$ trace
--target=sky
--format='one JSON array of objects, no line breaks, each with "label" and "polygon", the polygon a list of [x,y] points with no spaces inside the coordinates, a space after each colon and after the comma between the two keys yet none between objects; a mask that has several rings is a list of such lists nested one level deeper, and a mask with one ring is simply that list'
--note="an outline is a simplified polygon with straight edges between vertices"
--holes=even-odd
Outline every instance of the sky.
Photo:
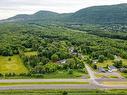
[{"label": "sky", "polygon": [[66,13],[78,11],[80,9],[92,6],[106,5],[110,5],[123,3],[127,3],[127,0],[0,0],[0,19],[4,19],[14,16],[18,14],[32,14],[36,12],[41,10],[45,10],[61,13]]}]

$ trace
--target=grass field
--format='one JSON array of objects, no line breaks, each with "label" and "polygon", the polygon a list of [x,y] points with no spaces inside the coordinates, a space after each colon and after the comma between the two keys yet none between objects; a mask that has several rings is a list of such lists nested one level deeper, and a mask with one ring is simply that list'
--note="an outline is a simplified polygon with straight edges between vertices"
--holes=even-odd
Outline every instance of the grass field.
[{"label": "grass field", "polygon": [[121,73],[122,76],[126,78],[127,78],[127,73]]},{"label": "grass field", "polygon": [[33,52],[25,52],[24,54],[27,56],[32,56],[37,55],[37,52],[35,51],[31,51]]},{"label": "grass field", "polygon": [[113,60],[107,60],[102,63],[97,63],[97,66],[100,67],[106,67],[107,65],[111,66],[109,65],[113,65]]},{"label": "grass field", "polygon": [[2,82],[1,84],[0,82],[0,86],[9,86],[22,85],[39,85],[48,84],[46,85],[51,84],[89,84],[89,82],[11,82],[5,83],[7,82]]},{"label": "grass field", "polygon": [[122,59],[123,65],[127,65],[127,59]]},{"label": "grass field", "polygon": [[105,73],[98,73],[100,74],[96,74],[94,75],[98,78],[118,78],[118,76],[112,75],[105,75]]},{"label": "grass field", "polygon": [[81,89],[72,89],[58,90],[52,90],[48,89],[50,90],[12,90],[4,91],[0,91],[0,95],[127,95],[127,90],[119,90],[117,89],[118,90],[113,89],[115,90],[95,90]]},{"label": "grass field", "polygon": [[114,86],[112,85],[117,86],[115,85],[122,86],[120,85],[124,86],[122,85],[126,86],[127,84],[127,82],[122,81],[120,82],[109,81],[107,82],[102,82],[102,84],[106,85],[110,85]]},{"label": "grass field", "polygon": [[[102,63],[97,63],[97,66],[100,67],[106,67],[107,65],[111,66],[109,65],[113,65],[113,60],[107,60]],[[127,59],[122,59],[123,65],[127,65]]]},{"label": "grass field", "polygon": [[28,71],[24,65],[23,64],[19,56],[18,55],[14,55],[16,56],[6,57],[0,56],[0,73],[4,74],[9,73],[21,74],[22,73],[27,73]]},{"label": "grass field", "polygon": [[80,77],[88,74],[81,72],[80,72],[76,70],[73,71],[73,74],[69,74],[68,71],[62,70],[64,71],[59,71],[52,73],[48,74],[44,74],[44,78],[48,79],[49,78],[80,78]]}]

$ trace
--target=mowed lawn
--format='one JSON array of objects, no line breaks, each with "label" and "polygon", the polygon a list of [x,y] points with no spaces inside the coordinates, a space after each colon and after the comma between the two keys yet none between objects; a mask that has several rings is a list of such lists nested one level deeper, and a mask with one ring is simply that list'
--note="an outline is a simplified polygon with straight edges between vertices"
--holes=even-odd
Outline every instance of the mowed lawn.
[{"label": "mowed lawn", "polygon": [[[62,70],[64,71],[60,70],[62,71],[57,71],[53,73],[45,74],[44,73],[44,78],[47,79],[57,78],[57,79],[61,78],[59,79],[64,78],[82,78],[80,77],[85,76],[88,75],[84,72],[80,72],[77,70],[73,70],[73,73],[71,74],[68,73],[68,71]],[[87,78],[87,77],[86,76],[86,78]]]},{"label": "mowed lawn", "polygon": [[4,74],[9,73],[21,74],[22,73],[28,73],[28,70],[27,69],[22,62],[19,56],[17,55],[8,57],[0,56],[0,73]]},{"label": "mowed lawn", "polygon": [[[113,61],[114,60],[107,60],[102,63],[97,63],[97,66],[100,67],[106,67],[107,65],[110,66],[114,64]],[[127,59],[121,59],[123,63],[123,65],[127,65]]]},{"label": "mowed lawn", "polygon": [[24,54],[27,56],[32,56],[37,55],[37,51],[33,51],[31,52],[25,52]]},{"label": "mowed lawn", "polygon": [[110,66],[114,64],[113,61],[114,60],[107,60],[102,63],[97,63],[97,66],[100,67],[106,67],[107,65]]},{"label": "mowed lawn", "polygon": [[122,59],[123,65],[127,65],[127,59]]}]

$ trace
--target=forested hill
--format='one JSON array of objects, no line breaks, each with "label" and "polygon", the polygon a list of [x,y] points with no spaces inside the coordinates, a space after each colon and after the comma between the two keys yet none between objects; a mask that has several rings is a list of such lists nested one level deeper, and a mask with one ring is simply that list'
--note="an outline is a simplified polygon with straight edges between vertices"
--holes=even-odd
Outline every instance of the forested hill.
[{"label": "forested hill", "polygon": [[54,23],[58,22],[63,23],[78,23],[85,24],[83,23],[88,24],[86,23],[93,24],[98,24],[115,23],[127,23],[127,4],[119,4],[117,5],[95,6],[83,9],[80,10],[74,13],[63,14],[59,14],[54,12],[46,11],[40,11],[32,15],[18,15],[14,17],[12,17],[6,20],[2,20],[5,22],[5,21],[7,22],[28,21],[35,21],[33,22],[38,21],[44,23],[49,23],[53,22]]},{"label": "forested hill", "polygon": [[101,24],[105,23],[103,24],[108,23],[127,23],[127,4],[118,4],[120,5],[116,5],[102,6],[96,6],[83,9],[80,10],[73,14],[70,18],[72,18],[72,22],[73,21],[75,20],[76,22],[83,23],[91,23],[95,24],[93,23],[97,24],[96,23],[98,24],[103,23]]},{"label": "forested hill", "polygon": [[50,23],[51,25],[51,22],[56,24],[56,22],[62,22],[68,19],[65,18],[68,18],[71,14],[72,13],[64,14],[60,14],[55,12],[47,11],[39,11],[34,14],[30,15],[24,14],[20,14],[13,17],[9,18],[5,20],[2,20],[2,22],[35,22],[33,23],[37,22],[49,24]]}]

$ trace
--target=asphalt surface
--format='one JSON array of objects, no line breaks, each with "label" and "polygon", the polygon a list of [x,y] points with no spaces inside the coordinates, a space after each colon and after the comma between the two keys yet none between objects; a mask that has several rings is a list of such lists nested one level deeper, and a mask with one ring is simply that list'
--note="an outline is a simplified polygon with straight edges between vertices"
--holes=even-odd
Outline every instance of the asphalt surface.
[{"label": "asphalt surface", "polygon": [[89,82],[89,79],[2,79],[1,78],[0,83],[2,82],[2,83],[6,82],[5,83],[20,82]]},{"label": "asphalt surface", "polygon": [[90,80],[91,82],[90,83],[97,88],[104,89],[127,89],[127,86],[124,86],[120,85],[122,86],[118,85],[114,86],[112,85],[108,86],[110,85],[105,85],[101,84],[101,82],[106,81],[106,82],[111,81],[119,82],[124,81],[126,81],[127,83],[127,80],[123,79],[97,79],[94,73],[94,71],[90,68],[91,67],[86,64],[85,65],[86,69],[88,73],[90,76]]}]

